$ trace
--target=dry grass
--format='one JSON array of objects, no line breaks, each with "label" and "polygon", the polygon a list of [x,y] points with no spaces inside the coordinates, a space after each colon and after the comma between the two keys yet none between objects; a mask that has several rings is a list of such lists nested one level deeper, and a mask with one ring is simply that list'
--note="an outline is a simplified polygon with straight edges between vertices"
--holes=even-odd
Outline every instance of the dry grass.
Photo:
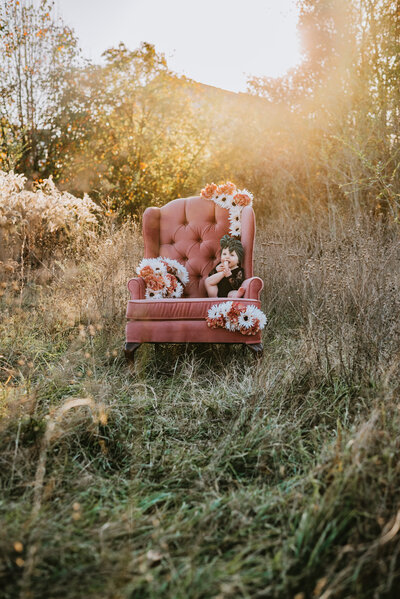
[{"label": "dry grass", "polygon": [[256,269],[265,281],[264,306],[270,320],[264,335],[265,356],[258,366],[238,348],[164,347],[155,355],[150,347],[140,348],[137,366],[130,372],[122,357],[127,281],[142,253],[139,231],[132,224],[118,228],[111,224],[77,261],[67,255],[25,272],[23,280],[17,270],[1,295],[0,498],[0,584],[3,598],[71,597],[147,598],[312,597],[395,597],[400,575],[399,540],[400,469],[398,464],[400,413],[398,409],[400,363],[399,346],[399,238],[397,229],[365,220],[354,225],[338,215],[335,221],[279,221],[259,226]]}]

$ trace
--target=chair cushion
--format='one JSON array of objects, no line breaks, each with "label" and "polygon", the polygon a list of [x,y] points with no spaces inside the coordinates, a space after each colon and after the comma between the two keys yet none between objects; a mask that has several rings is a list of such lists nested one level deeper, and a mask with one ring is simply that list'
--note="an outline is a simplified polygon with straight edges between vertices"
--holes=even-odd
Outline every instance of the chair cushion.
[{"label": "chair cushion", "polygon": [[261,343],[261,330],[255,335],[244,335],[239,332],[232,332],[222,328],[212,329],[208,327],[205,320],[192,320],[170,321],[168,320],[152,322],[148,320],[128,320],[126,327],[126,341],[137,343],[225,343],[255,344]]},{"label": "chair cushion", "polygon": [[[153,300],[129,300],[127,310],[127,318],[131,320],[202,320],[206,318],[209,309],[212,305],[233,300],[233,298],[175,298],[171,299]],[[245,305],[252,304],[260,308],[260,301],[253,299],[247,299],[241,298],[237,301]]]}]

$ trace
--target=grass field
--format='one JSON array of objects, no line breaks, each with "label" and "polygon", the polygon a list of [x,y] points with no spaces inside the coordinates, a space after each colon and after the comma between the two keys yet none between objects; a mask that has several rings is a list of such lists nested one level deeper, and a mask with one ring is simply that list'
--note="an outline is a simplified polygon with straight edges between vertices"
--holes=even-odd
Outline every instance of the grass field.
[{"label": "grass field", "polygon": [[155,354],[151,345],[138,349],[136,366],[129,368],[122,355],[127,282],[142,254],[140,234],[136,227],[111,228],[78,256],[63,254],[5,280],[1,291],[0,360],[1,389],[0,402],[0,595],[2,599],[153,598],[359,598],[397,597],[400,580],[400,409],[399,397],[400,353],[400,246],[397,227],[336,217],[326,222],[297,219],[259,224],[255,273],[264,278],[263,308],[270,320],[264,332],[264,357],[258,364],[239,347],[163,346]]}]

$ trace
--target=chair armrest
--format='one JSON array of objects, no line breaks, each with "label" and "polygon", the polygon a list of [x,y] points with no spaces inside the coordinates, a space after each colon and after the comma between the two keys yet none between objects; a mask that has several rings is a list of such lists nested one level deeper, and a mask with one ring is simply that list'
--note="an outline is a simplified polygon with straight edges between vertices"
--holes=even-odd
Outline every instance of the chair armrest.
[{"label": "chair armrest", "polygon": [[131,296],[131,300],[138,299],[145,299],[145,283],[142,277],[137,277],[129,280],[127,285]]},{"label": "chair armrest", "polygon": [[252,277],[245,280],[241,285],[240,290],[244,290],[243,298],[250,299],[254,299],[259,300],[261,291],[264,285],[262,279],[258,277]]}]

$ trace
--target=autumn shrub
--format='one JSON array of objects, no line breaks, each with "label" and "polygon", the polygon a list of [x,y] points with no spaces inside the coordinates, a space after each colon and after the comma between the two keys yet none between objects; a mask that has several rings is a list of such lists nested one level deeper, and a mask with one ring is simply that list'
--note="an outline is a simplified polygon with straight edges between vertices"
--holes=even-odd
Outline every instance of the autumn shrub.
[{"label": "autumn shrub", "polygon": [[95,238],[95,233],[98,223],[99,207],[85,194],[83,198],[78,198],[67,192],[60,192],[55,185],[51,177],[38,184],[34,191],[25,190],[26,176],[12,172],[0,171],[0,259],[12,265],[17,261],[21,261],[27,256],[31,262],[39,263],[48,258],[60,252],[65,252],[68,247],[70,253],[76,253],[79,246]]}]

